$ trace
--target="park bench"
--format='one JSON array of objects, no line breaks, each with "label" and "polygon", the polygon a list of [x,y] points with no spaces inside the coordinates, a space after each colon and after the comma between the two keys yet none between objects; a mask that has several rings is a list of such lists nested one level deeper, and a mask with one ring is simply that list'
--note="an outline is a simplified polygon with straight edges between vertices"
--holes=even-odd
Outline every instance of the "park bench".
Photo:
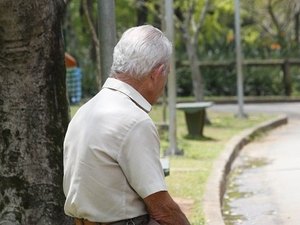
[{"label": "park bench", "polygon": [[160,158],[160,160],[164,173],[165,176],[169,176],[170,172],[170,168],[169,159],[167,158]]},{"label": "park bench", "polygon": [[213,102],[193,102],[189,103],[180,103],[176,104],[176,109],[184,111],[185,115],[186,125],[187,123],[188,132],[189,136],[196,137],[203,137],[203,130],[205,122],[206,112],[206,108],[213,106]]}]

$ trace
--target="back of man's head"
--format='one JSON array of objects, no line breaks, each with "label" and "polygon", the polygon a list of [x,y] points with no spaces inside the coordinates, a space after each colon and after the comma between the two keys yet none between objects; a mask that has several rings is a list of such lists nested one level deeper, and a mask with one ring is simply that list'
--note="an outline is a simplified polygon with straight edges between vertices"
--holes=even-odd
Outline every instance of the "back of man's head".
[{"label": "back of man's head", "polygon": [[168,65],[172,51],[172,45],[163,33],[158,29],[150,25],[142,25],[144,26],[133,27],[124,32],[124,33],[114,49],[113,58],[113,63],[111,69],[111,77],[121,73],[132,77],[136,79],[140,79],[148,74],[156,67],[162,64]]}]

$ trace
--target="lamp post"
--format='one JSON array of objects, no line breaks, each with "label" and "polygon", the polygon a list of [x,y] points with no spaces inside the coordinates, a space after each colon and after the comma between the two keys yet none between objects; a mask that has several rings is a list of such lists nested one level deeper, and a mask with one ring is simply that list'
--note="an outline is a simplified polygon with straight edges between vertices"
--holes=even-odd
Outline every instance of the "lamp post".
[{"label": "lamp post", "polygon": [[116,43],[116,36],[115,13],[115,0],[98,0],[98,13],[99,17],[98,24],[99,37],[100,47],[101,69],[101,74],[102,80],[103,84],[109,75],[112,63],[113,51],[113,49]]},{"label": "lamp post", "polygon": [[240,118],[246,118],[246,114],[244,112],[244,107],[243,109],[244,103],[243,83],[242,64],[243,58],[241,46],[240,27],[240,7],[239,0],[234,0],[235,6],[235,33],[236,53],[236,59],[237,79],[237,87],[238,107],[238,112],[237,116]]},{"label": "lamp post", "polygon": [[[170,73],[168,79],[168,98],[169,120],[169,141],[170,145],[168,151],[167,149],[167,154],[170,155],[180,154],[181,153],[177,147],[176,138],[176,79],[175,66],[175,62],[174,43],[173,46],[173,53],[171,58]],[[165,23],[166,35],[171,42],[173,43],[174,27],[173,17],[174,13],[173,8],[173,0],[165,0]]]}]

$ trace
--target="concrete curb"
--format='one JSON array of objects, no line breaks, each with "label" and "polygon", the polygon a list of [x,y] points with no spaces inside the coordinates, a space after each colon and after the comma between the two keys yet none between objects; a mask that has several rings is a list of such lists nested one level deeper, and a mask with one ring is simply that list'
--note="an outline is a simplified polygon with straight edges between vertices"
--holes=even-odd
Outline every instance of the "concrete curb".
[{"label": "concrete curb", "polygon": [[226,178],[231,169],[232,164],[235,159],[238,155],[243,146],[250,142],[252,137],[256,134],[262,132],[272,129],[285,124],[288,122],[287,116],[281,116],[277,118],[263,123],[255,127],[248,129],[244,131],[240,134],[233,137],[226,145],[225,149],[214,163],[213,169],[207,183],[203,201],[203,207],[205,220],[207,225],[225,225],[222,215],[222,203],[226,185]]}]

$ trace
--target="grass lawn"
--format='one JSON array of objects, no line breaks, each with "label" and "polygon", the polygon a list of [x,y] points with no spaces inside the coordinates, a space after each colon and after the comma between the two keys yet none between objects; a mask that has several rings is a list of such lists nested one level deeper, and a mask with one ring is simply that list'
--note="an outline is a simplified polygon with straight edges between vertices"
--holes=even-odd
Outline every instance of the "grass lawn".
[{"label": "grass lawn", "polygon": [[[192,139],[187,137],[187,130],[184,118],[184,113],[181,111],[177,111],[177,142],[178,148],[184,151],[184,156],[175,156],[169,157],[170,161],[170,176],[166,177],[166,180],[170,194],[178,200],[186,213],[187,213],[188,218],[193,225],[198,225],[205,224],[204,221],[202,209],[202,199],[204,192],[206,181],[210,173],[214,161],[219,155],[224,148],[227,142],[235,135],[247,128],[251,127],[274,117],[274,116],[263,114],[250,114],[248,119],[239,119],[235,117],[233,113],[219,113],[208,110],[207,113],[212,125],[206,125],[204,128],[204,138]],[[158,123],[162,122],[162,106],[155,105],[150,115],[153,120]],[[161,132],[161,150],[162,154],[169,146],[167,138],[168,136],[167,132]],[[71,116],[75,113],[79,106],[71,106]]]}]

